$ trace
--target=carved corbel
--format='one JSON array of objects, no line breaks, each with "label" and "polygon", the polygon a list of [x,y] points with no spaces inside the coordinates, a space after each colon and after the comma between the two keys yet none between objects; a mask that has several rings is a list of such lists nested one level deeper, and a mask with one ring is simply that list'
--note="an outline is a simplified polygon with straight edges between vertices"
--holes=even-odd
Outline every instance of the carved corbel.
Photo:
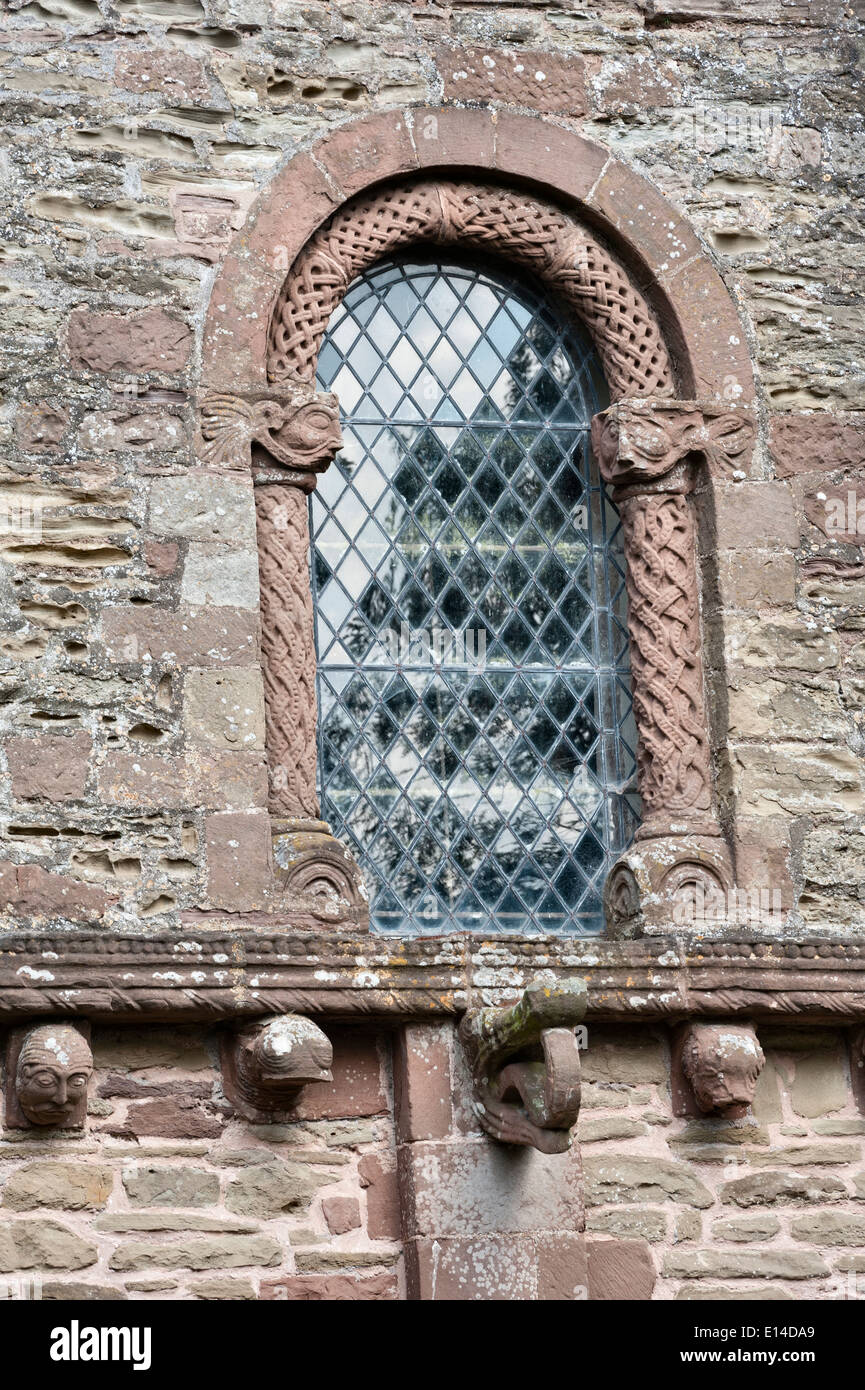
[{"label": "carved corbel", "polygon": [[672,1057],[672,1085],[674,1110],[678,1115],[695,1114],[722,1116],[729,1119],[740,1118],[747,1113],[753,1102],[757,1083],[765,1061],[753,1023],[712,1023],[695,1021],[684,1026],[675,1040]]},{"label": "carved corbel", "polygon": [[580,1055],[575,1028],[585,1016],[588,994],[584,980],[562,980],[554,986],[531,985],[518,1003],[508,1008],[487,1008],[465,1014],[458,1031],[472,1072],[475,1109],[484,1132],[501,1142],[534,1147],[545,1153],[561,1153],[569,1149],[580,1106]]},{"label": "carved corbel", "polygon": [[287,1014],[260,1020],[222,1037],[222,1069],[225,1094],[238,1112],[251,1123],[270,1123],[282,1116],[289,1117],[303,1089],[307,1085],[332,1082],[332,1045],[322,1030],[308,1018],[299,1015]]},{"label": "carved corbel", "polygon": [[93,1058],[89,1043],[89,1025],[83,1022],[75,1025],[63,1022],[13,1030],[6,1050],[5,1126],[18,1129],[51,1127],[66,1130],[82,1130],[86,1123],[88,1084],[93,1071]]}]

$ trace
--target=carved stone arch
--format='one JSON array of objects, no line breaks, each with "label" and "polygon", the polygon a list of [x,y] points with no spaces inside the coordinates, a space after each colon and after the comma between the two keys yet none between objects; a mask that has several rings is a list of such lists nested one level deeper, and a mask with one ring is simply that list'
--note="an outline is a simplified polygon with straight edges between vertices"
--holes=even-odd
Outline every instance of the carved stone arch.
[{"label": "carved stone arch", "polygon": [[[671,929],[678,885],[713,893],[731,886],[730,856],[717,815],[704,687],[693,489],[700,472],[746,474],[754,443],[753,382],[741,327],[722,282],[686,224],[647,182],[582,138],[545,120],[479,112],[414,109],[349,124],[294,159],[278,174],[217,279],[208,317],[202,375],[209,388],[201,407],[204,448],[240,449],[254,466],[261,579],[262,653],[277,863],[298,882],[333,885],[342,868],[355,921],[364,918],[365,902],[358,871],[319,818],[315,789],[315,656],[307,561],[309,544],[306,495],[338,449],[337,402],[314,392],[315,364],[327,321],[353,279],[380,259],[412,245],[471,246],[525,266],[546,286],[559,310],[582,321],[595,341],[615,404],[592,422],[600,468],[622,512],[625,535],[639,783],[645,815],[635,845],[607,877],[609,927],[618,935]],[[338,891],[330,916],[343,917]],[[299,851],[312,867],[298,873]],[[313,872],[317,856],[329,872]]]}]

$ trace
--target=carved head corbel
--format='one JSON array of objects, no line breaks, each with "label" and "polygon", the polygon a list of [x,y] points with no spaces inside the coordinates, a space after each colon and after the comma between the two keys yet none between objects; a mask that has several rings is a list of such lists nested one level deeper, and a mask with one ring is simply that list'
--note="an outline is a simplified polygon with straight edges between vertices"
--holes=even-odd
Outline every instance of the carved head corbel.
[{"label": "carved head corbel", "polygon": [[475,1110],[484,1132],[503,1143],[530,1146],[546,1153],[561,1153],[569,1149],[580,1106],[580,1056],[575,1027],[584,1017],[587,1004],[584,980],[562,980],[554,986],[532,985],[524,993],[520,1001],[511,1007],[483,1009],[465,1014],[458,1031],[472,1072]]},{"label": "carved head corbel", "polygon": [[271,1122],[276,1115],[290,1111],[296,1104],[302,1090],[306,1085],[332,1082],[333,1049],[329,1039],[311,1019],[295,1014],[287,1014],[256,1021],[222,1038],[223,1082],[227,1097],[241,1114],[252,1122]]},{"label": "carved head corbel", "polygon": [[7,1059],[6,1124],[11,1128],[48,1127],[68,1129],[83,1128],[86,1118],[88,1084],[93,1071],[93,1056],[83,1029],[68,1023],[38,1025],[28,1030],[17,1030],[10,1040]]},{"label": "carved head corbel", "polygon": [[693,1022],[685,1028],[680,1043],[680,1061],[682,1073],[699,1111],[707,1115],[721,1115],[729,1119],[742,1118],[753,1102],[757,1082],[765,1061],[753,1024]]}]

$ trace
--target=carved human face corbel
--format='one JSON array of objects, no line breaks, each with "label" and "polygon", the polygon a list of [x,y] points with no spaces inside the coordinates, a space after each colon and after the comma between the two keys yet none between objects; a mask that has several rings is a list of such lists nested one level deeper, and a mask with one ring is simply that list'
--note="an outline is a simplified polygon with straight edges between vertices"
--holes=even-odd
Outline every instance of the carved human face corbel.
[{"label": "carved human face corbel", "polygon": [[12,1128],[47,1127],[70,1129],[83,1128],[86,1120],[88,1084],[93,1071],[93,1059],[86,1032],[86,1026],[61,1023],[16,1030],[11,1037],[6,1060],[6,1125]]}]

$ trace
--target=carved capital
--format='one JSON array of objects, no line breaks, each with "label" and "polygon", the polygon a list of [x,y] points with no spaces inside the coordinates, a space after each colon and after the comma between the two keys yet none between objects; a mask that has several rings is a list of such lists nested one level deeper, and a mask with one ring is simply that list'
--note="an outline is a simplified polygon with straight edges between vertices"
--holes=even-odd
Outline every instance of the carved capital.
[{"label": "carved capital", "polygon": [[674,1077],[674,1083],[684,1081],[690,1093],[680,1094],[675,1108],[680,1113],[696,1112],[701,1114],[723,1116],[729,1119],[742,1118],[753,1102],[757,1082],[765,1061],[753,1024],[693,1022],[685,1027],[674,1050],[674,1066],[681,1066],[681,1077]]},{"label": "carved capital", "polygon": [[605,912],[609,934],[620,938],[679,933],[690,925],[699,931],[701,923],[694,921],[693,904],[697,899],[727,897],[733,886],[733,871],[728,847],[720,835],[682,834],[639,841],[620,857],[607,876],[604,892]]},{"label": "carved capital", "polygon": [[587,1006],[587,992],[584,980],[571,978],[550,987],[534,984],[527,989],[518,1003],[508,1008],[486,1008],[465,1014],[458,1031],[472,1072],[475,1107],[482,1127],[492,1137],[504,1143],[532,1146],[546,1153],[562,1153],[569,1148],[580,1105],[580,1056],[574,1028],[584,1018]]},{"label": "carved capital", "polygon": [[343,928],[352,927],[367,931],[369,924],[369,901],[360,870],[347,846],[334,837],[328,825],[321,821],[288,820],[274,822],[273,852],[276,873],[281,885],[281,896],[297,925],[319,928],[323,925]]},{"label": "carved capital", "polygon": [[620,401],[595,417],[592,422],[593,447],[604,480],[617,490],[641,489],[687,491],[691,483],[680,466],[692,460],[704,460],[713,472],[729,476],[745,464],[754,444],[755,430],[753,419],[742,409],[710,403],[635,398]]},{"label": "carved capital", "polygon": [[200,425],[205,462],[220,467],[249,467],[254,443],[267,452],[263,463],[268,482],[275,478],[309,487],[314,485],[314,475],[326,469],[342,445],[338,403],[334,395],[316,391],[310,383],[287,381],[269,387],[230,394],[209,393],[200,400]]},{"label": "carved capital", "polygon": [[6,1104],[5,1123],[9,1128],[49,1127],[61,1129],[83,1129],[86,1119],[88,1085],[93,1069],[93,1059],[89,1043],[89,1024],[46,1023],[13,1032],[8,1045],[6,1060]]},{"label": "carved capital", "polygon": [[333,1047],[322,1030],[308,1018],[293,1013],[257,1021],[222,1038],[223,1081],[226,1095],[241,1115],[252,1122],[268,1123],[277,1115],[287,1113],[294,1107],[303,1088],[311,1084],[332,1082]]}]

